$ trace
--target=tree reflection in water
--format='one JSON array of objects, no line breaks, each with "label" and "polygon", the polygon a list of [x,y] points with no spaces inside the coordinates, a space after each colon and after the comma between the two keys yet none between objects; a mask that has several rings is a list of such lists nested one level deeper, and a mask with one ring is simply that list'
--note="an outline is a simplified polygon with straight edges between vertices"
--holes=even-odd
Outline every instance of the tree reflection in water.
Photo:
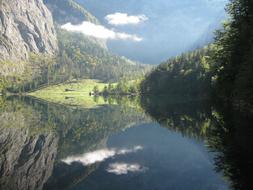
[{"label": "tree reflection in water", "polygon": [[[73,188],[84,180],[100,166],[100,160],[85,165],[78,161],[81,154],[87,159],[87,153],[93,153],[99,150],[113,151],[106,147],[107,139],[112,135],[136,125],[153,121],[157,122],[162,126],[188,137],[197,139],[206,143],[209,151],[214,153],[215,157],[214,162],[217,172],[222,172],[224,176],[230,183],[232,189],[252,189],[253,185],[251,172],[253,168],[253,137],[252,118],[243,114],[219,107],[207,101],[194,101],[176,98],[148,97],[141,99],[141,107],[134,108],[130,103],[123,102],[119,105],[109,105],[91,109],[84,109],[59,105],[55,105],[27,98],[10,97],[6,100],[0,99],[0,166],[0,189],[55,189]],[[144,167],[134,164],[114,162],[106,170],[119,174],[134,171],[144,171]],[[115,150],[113,156],[122,154],[121,149]],[[68,158],[73,158],[73,162],[63,162]],[[132,152],[136,150],[129,147],[128,151]]]},{"label": "tree reflection in water", "polygon": [[216,103],[212,103],[206,100],[202,101],[186,100],[180,100],[180,97],[175,104],[175,99],[166,97],[146,97],[141,100],[142,106],[151,117],[165,127],[181,133],[188,136],[205,140],[210,152],[215,153],[215,165],[217,172],[222,172],[224,176],[230,183],[233,190],[248,190],[253,189],[252,173],[253,169],[253,129],[252,125],[253,121],[253,116],[249,113],[242,113],[234,110],[230,107],[222,107],[222,104]]}]

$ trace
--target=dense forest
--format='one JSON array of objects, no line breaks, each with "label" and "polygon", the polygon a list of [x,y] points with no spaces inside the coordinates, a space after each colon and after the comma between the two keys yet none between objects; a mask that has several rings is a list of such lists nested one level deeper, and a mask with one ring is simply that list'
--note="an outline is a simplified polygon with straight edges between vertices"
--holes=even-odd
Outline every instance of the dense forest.
[{"label": "dense forest", "polygon": [[169,60],[167,62],[163,63],[151,72],[142,83],[141,88],[142,92],[148,94],[173,94],[201,96],[204,97],[213,94],[218,97],[233,104],[238,106],[249,107],[253,107],[253,66],[252,62],[253,50],[252,42],[253,36],[253,9],[253,2],[248,0],[231,0],[226,9],[230,16],[228,20],[224,24],[223,29],[216,31],[216,35],[214,43],[205,48],[190,52]]},{"label": "dense forest", "polygon": [[232,102],[238,105],[247,106],[253,106],[253,47],[253,2],[250,0],[232,0],[227,7],[227,11],[230,15],[230,19],[224,24],[224,29],[217,32],[215,43],[216,47],[214,57],[213,55],[213,60],[216,64],[215,70],[217,77],[217,86],[216,84],[217,94],[224,99]]},{"label": "dense forest", "polygon": [[209,62],[212,52],[213,46],[210,45],[202,49],[195,50],[195,51],[183,54],[174,58],[169,59],[167,62],[163,63],[153,70],[144,80],[141,85],[141,90],[143,94],[163,94],[186,95],[193,95],[199,96],[208,95],[210,91],[211,87],[212,79],[212,73],[211,66]]}]

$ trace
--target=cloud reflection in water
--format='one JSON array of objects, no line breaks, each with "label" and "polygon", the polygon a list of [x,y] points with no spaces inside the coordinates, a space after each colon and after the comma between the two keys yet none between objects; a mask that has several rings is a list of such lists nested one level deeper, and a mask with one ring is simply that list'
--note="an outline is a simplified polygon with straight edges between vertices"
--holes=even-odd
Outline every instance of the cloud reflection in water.
[{"label": "cloud reflection in water", "polygon": [[136,164],[120,163],[112,163],[114,164],[110,164],[106,171],[110,173],[112,173],[116,175],[124,175],[129,173],[130,172],[144,172],[148,169],[145,167],[140,166],[142,165]]},{"label": "cloud reflection in water", "polygon": [[70,165],[75,162],[79,162],[85,166],[87,166],[98,162],[102,162],[107,159],[111,158],[117,155],[123,155],[136,152],[141,150],[144,148],[141,146],[136,146],[131,149],[115,149],[117,148],[109,149],[102,149],[91,152],[85,153],[83,155],[75,156],[71,156],[61,160],[63,162]]}]

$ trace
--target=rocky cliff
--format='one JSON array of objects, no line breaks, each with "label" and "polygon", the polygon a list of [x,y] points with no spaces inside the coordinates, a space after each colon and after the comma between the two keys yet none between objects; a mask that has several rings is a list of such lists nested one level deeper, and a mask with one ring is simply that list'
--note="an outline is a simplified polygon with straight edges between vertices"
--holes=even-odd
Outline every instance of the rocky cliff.
[{"label": "rocky cliff", "polygon": [[56,52],[58,48],[56,32],[54,26],[52,16],[50,12],[44,4],[42,0],[0,0],[0,60],[7,60],[18,61],[27,59],[29,52],[42,53],[52,55]]}]

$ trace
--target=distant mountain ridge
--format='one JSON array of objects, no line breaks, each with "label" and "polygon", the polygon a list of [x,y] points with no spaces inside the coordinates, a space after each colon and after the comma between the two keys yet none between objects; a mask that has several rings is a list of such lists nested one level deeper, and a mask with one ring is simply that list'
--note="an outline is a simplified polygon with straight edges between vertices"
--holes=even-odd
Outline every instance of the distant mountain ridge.
[{"label": "distant mountain ridge", "polygon": [[222,27],[222,23],[221,21],[226,19],[226,15],[224,14],[222,14],[218,16],[213,23],[210,24],[207,29],[203,33],[200,37],[192,46],[191,50],[195,50],[197,48],[202,48],[202,47],[211,43],[214,41],[215,33],[215,31],[221,29]]},{"label": "distant mountain ridge", "polygon": [[73,24],[79,24],[85,20],[86,21],[93,22],[91,23],[97,24],[99,23],[98,19],[89,12],[82,6],[75,1],[73,0],[43,0],[45,4],[49,9],[52,13],[55,21],[59,24],[65,24],[69,22]]},{"label": "distant mountain ridge", "polygon": [[[87,11],[83,5],[81,5],[74,0],[43,0],[45,4],[52,13],[54,21],[58,26],[59,27],[64,24],[68,23],[75,24],[80,24],[84,21],[90,22],[96,24],[100,24],[99,20],[93,15],[88,11]],[[107,49],[106,40],[94,38],[92,37],[86,37],[91,41],[96,43],[102,47],[106,49]]]},{"label": "distant mountain ridge", "polygon": [[[210,25],[220,23],[219,17],[225,15],[224,7],[227,0],[180,0],[176,1],[172,0],[75,0],[83,5],[105,25],[110,28],[113,27],[117,30],[123,30],[127,33],[135,34],[144,39],[139,43],[125,40],[110,40],[107,44],[109,49],[116,54],[123,55],[131,59],[140,61],[144,63],[157,64],[170,58],[180,54],[186,51],[193,50],[203,44],[197,44],[204,42],[209,41],[213,36],[212,32],[208,31]],[[149,19],[138,25],[111,26],[105,18],[109,14],[114,14],[118,12],[125,13],[129,15],[144,15]]]}]

